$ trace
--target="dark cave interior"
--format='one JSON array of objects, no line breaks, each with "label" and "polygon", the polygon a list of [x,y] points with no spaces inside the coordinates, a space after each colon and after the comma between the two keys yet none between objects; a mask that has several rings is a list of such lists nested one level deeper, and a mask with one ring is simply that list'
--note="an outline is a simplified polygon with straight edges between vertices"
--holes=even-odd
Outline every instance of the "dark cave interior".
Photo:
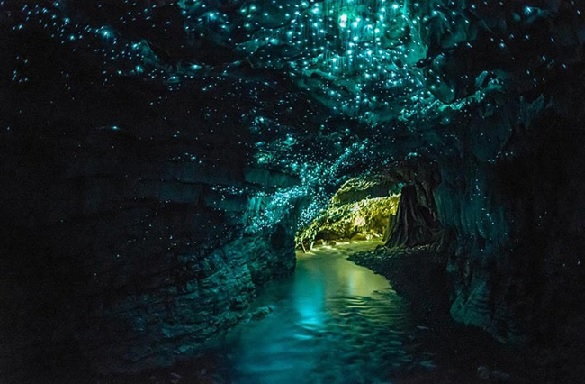
[{"label": "dark cave interior", "polygon": [[432,368],[401,370],[391,383],[581,383],[584,377],[585,319],[585,195],[585,127],[585,3],[575,0],[213,0],[0,0],[0,205],[2,253],[0,260],[0,382],[5,383],[247,383],[203,374],[191,376],[174,372],[187,361],[196,372],[213,372],[215,364],[202,350],[242,323],[266,286],[295,274],[296,254],[341,242],[378,241],[377,248],[349,255],[349,259],[388,278],[429,332],[422,343],[443,345]]}]

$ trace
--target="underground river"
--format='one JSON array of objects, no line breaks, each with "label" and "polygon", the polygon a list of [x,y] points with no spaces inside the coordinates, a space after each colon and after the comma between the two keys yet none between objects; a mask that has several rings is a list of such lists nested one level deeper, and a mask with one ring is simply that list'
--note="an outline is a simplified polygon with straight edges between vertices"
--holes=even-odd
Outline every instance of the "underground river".
[{"label": "underground river", "polygon": [[372,249],[380,243],[361,242],[319,247],[308,253],[298,253],[296,270],[290,277],[271,282],[263,289],[250,312],[254,316],[236,327],[218,341],[212,350],[220,366],[227,367],[215,381],[243,384],[334,383],[389,383],[391,374],[400,368],[431,368],[434,364],[427,354],[419,352],[414,357],[409,351],[409,336],[414,326],[410,319],[407,304],[391,287],[387,279],[345,259],[352,252]]}]

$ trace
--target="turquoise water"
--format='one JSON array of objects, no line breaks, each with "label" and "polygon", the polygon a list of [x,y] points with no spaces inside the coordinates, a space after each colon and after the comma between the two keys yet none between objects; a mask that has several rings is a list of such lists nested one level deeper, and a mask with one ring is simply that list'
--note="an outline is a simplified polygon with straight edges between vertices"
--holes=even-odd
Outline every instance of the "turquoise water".
[{"label": "turquoise water", "polygon": [[305,254],[298,254],[297,266],[293,276],[269,283],[261,293],[250,312],[262,312],[258,319],[252,319],[237,326],[222,339],[217,347],[222,353],[222,365],[229,368],[227,382],[242,384],[359,383],[390,383],[389,377],[393,370],[411,364],[413,357],[406,350],[405,346],[408,342],[408,334],[412,327],[406,304],[396,293],[385,278],[346,260],[347,255],[360,250],[372,249],[377,243],[364,242],[321,247]]}]

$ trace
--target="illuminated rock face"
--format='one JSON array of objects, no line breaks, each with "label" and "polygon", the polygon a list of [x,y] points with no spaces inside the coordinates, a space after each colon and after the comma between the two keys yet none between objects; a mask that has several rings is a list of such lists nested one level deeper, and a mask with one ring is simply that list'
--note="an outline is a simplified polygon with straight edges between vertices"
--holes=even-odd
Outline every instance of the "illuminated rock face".
[{"label": "illuminated rock face", "polygon": [[[23,340],[40,340],[46,351],[58,345],[74,345],[86,355],[114,358],[121,365],[103,364],[113,369],[163,364],[235,322],[261,282],[292,269],[295,226],[308,224],[347,178],[386,170],[405,158],[435,167],[440,176],[431,189],[440,226],[457,240],[447,265],[452,277],[453,318],[483,328],[505,341],[528,331],[547,333],[553,322],[535,315],[553,302],[578,309],[579,296],[564,298],[562,291],[580,292],[575,282],[583,279],[580,254],[569,246],[582,247],[582,183],[578,177],[584,164],[580,147],[585,95],[578,81],[583,75],[584,5],[576,1],[493,2],[481,1],[299,1],[104,1],[89,2],[62,1],[43,6],[35,1],[0,1],[2,73],[0,92],[5,110],[0,116],[2,216],[14,226],[1,229],[11,257],[5,261],[19,279],[16,285],[6,282],[6,306],[23,318],[44,319],[22,331]],[[411,183],[427,179],[422,168],[402,178]],[[35,292],[46,292],[44,312],[39,314]]]},{"label": "illuminated rock face", "polygon": [[399,195],[392,195],[392,190],[396,191],[400,189],[395,180],[387,178],[374,176],[350,179],[335,193],[325,211],[321,213],[307,226],[298,233],[295,240],[297,248],[309,250],[316,241],[337,241],[383,239],[398,209]]}]

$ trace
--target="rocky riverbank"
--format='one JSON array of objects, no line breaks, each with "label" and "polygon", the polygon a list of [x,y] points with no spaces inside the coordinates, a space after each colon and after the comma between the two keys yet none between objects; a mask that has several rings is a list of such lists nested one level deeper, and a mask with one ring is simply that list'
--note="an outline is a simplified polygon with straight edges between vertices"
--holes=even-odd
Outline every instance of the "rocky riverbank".
[{"label": "rocky riverbank", "polygon": [[552,382],[546,380],[546,372],[533,368],[534,362],[527,359],[526,353],[518,354],[515,347],[499,343],[485,333],[476,328],[465,327],[455,323],[449,316],[449,296],[445,263],[446,258],[432,244],[410,248],[378,246],[374,251],[358,252],[347,258],[359,265],[364,266],[388,278],[396,290],[410,301],[414,316],[419,323],[416,334],[412,335],[412,347],[431,349],[435,355],[436,368],[429,370],[416,369],[403,371],[394,378],[396,383],[404,384],[427,383],[444,384],[451,383],[539,383]]},{"label": "rocky riverbank", "polygon": [[[424,245],[411,248],[407,248],[378,246],[374,251],[366,251],[353,254],[348,259],[359,265],[364,266],[388,278],[397,291],[416,302],[413,309],[418,317],[427,322],[431,321],[444,323],[448,317],[448,296],[446,286],[445,265],[444,258],[440,256],[432,246]],[[429,295],[430,291],[436,294]]]},{"label": "rocky riverbank", "polygon": [[[450,302],[448,298],[452,296],[447,287],[449,277],[445,267],[447,260],[446,254],[432,245],[425,245],[411,248],[391,247],[381,245],[372,251],[357,252],[347,258],[359,265],[364,266],[388,278],[397,292],[407,298],[411,303],[412,311],[420,325],[416,334],[412,335],[413,347],[431,347],[435,354],[436,369],[426,371],[416,370],[402,372],[393,381],[399,384],[431,383],[436,384],[466,383],[552,384],[565,383],[576,384],[582,382],[585,369],[578,359],[582,348],[578,342],[566,342],[561,345],[547,341],[533,341],[526,345],[513,345],[500,343],[486,333],[475,327],[466,327],[454,322],[449,315]],[[566,329],[567,335],[577,333],[577,325]],[[564,340],[570,340],[569,336],[564,336]]]}]

